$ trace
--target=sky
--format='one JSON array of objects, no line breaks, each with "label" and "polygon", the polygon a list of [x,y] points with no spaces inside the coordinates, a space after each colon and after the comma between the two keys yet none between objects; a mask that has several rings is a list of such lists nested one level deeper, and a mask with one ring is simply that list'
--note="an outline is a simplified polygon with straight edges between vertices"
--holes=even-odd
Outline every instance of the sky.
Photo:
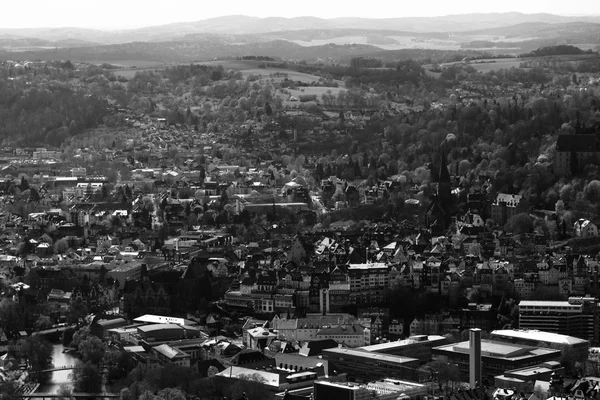
[{"label": "sky", "polygon": [[399,17],[421,17],[480,12],[505,12],[516,11],[526,13],[536,13],[540,12],[564,15],[600,15],[600,0],[491,0],[423,0],[419,1],[409,0],[303,0],[299,1],[281,0],[229,0],[225,1],[203,0],[170,0],[166,1],[148,0],[28,0],[24,1],[8,0],[3,2],[0,14],[0,28],[71,27],[78,27],[102,29],[122,29],[198,20],[227,15],[246,15],[258,17],[278,16],[283,17],[312,16],[323,18],[350,17],[384,18]]}]

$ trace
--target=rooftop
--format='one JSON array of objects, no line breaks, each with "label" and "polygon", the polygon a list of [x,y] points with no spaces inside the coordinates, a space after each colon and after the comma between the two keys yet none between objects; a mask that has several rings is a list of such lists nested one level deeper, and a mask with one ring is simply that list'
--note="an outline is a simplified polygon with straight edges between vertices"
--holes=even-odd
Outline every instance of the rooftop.
[{"label": "rooftop", "polygon": [[333,348],[331,349],[326,349],[323,351],[323,355],[331,355],[336,356],[341,355],[345,355],[358,357],[372,360],[388,362],[389,363],[402,364],[412,362],[418,362],[418,359],[407,357],[398,356],[381,354],[377,353],[377,354],[370,352],[362,350],[356,350],[345,348]]},{"label": "rooftop", "polygon": [[382,351],[388,349],[407,346],[417,343],[428,343],[448,340],[445,337],[437,335],[428,335],[425,340],[417,340],[413,338],[409,338],[402,340],[394,341],[361,347],[360,349],[367,351],[374,352]]},{"label": "rooftop", "polygon": [[153,324],[166,324],[189,325],[195,324],[191,321],[181,318],[167,316],[163,316],[147,314],[134,319],[135,322],[141,322]]},{"label": "rooftop", "polygon": [[144,325],[137,328],[140,331],[145,332],[145,333],[158,331],[166,329],[172,329],[183,330],[183,327],[177,324],[153,324],[149,325]]},{"label": "rooftop", "polygon": [[551,344],[562,344],[571,345],[589,343],[587,340],[582,339],[571,336],[537,330],[515,329],[506,329],[504,330],[496,330],[491,333],[492,337],[499,338],[514,338],[519,339],[534,340],[538,342],[543,342]]},{"label": "rooftop", "polygon": [[173,359],[177,357],[183,357],[187,356],[187,354],[178,349],[172,347],[166,344],[164,344],[157,346],[153,347],[153,350],[161,354],[170,359]]},{"label": "rooftop", "polygon": [[541,307],[565,307],[576,308],[582,306],[579,304],[572,304],[567,301],[562,301],[540,300],[522,300],[519,302],[519,306]]},{"label": "rooftop", "polygon": [[[557,357],[560,356],[561,351],[559,350],[512,344],[490,340],[481,340],[481,351],[482,357],[501,359],[515,360],[548,354],[556,353]],[[462,342],[436,347],[432,350],[440,352],[448,352],[468,354],[470,349],[470,341],[464,341]]]}]

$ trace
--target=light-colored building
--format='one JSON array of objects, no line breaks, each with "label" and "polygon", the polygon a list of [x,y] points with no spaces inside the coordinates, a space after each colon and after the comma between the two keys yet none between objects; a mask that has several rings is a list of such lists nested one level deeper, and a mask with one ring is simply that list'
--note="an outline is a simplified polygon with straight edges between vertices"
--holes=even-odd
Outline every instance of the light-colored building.
[{"label": "light-colored building", "polygon": [[579,360],[584,360],[587,358],[590,344],[588,340],[582,339],[576,337],[554,333],[537,330],[515,329],[504,329],[500,330],[495,330],[491,332],[491,339],[518,344],[545,347],[561,350],[564,355],[570,355]]},{"label": "light-colored building", "polygon": [[550,301],[522,300],[519,304],[519,329],[537,329],[552,333],[558,333],[588,340],[593,343],[598,342],[598,299],[587,297],[570,297],[568,301]]},{"label": "light-colored building", "polygon": [[370,345],[371,341],[371,333],[369,329],[357,324],[353,324],[351,325],[343,325],[335,327],[327,327],[320,330],[316,333],[316,339],[319,340],[331,339],[350,348]]},{"label": "light-colored building", "polygon": [[577,237],[598,237],[598,229],[596,225],[589,220],[585,219],[578,219],[574,224],[574,235]]}]

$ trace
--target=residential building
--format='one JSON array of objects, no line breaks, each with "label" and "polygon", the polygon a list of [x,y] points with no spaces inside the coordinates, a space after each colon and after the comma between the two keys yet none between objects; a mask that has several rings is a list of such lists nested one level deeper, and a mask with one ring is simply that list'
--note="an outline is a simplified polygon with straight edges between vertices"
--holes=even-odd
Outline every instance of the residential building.
[{"label": "residential building", "polygon": [[358,324],[353,324],[351,325],[343,325],[335,327],[326,327],[319,330],[316,334],[316,340],[322,340],[331,339],[339,343],[351,348],[368,345],[371,343],[371,334],[369,328],[365,328]]},{"label": "residential building", "polygon": [[574,236],[583,238],[587,237],[598,237],[598,229],[596,225],[589,220],[584,218],[577,220],[574,224]]},{"label": "residential building", "polygon": [[360,305],[368,305],[384,303],[386,298],[386,291],[389,286],[389,269],[385,263],[367,263],[363,264],[350,264],[348,267],[348,274],[350,282],[350,303]]}]

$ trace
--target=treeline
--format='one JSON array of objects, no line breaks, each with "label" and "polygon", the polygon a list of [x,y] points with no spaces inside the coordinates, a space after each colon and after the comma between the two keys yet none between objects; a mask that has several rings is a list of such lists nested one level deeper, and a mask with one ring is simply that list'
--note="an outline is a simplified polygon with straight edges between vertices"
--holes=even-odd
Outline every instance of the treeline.
[{"label": "treeline", "polygon": [[546,56],[569,55],[594,54],[592,50],[585,51],[576,46],[568,45],[559,45],[555,46],[551,46],[539,48],[538,49],[522,55],[524,57],[542,57]]},{"label": "treeline", "polygon": [[[349,87],[373,84],[389,86],[396,86],[402,84],[413,84],[417,85],[427,79],[425,71],[419,63],[413,60],[406,60],[395,64],[395,68],[375,69],[364,67],[331,66],[315,65],[299,65],[294,68],[301,72],[322,76],[327,79],[329,78],[344,80]],[[367,65],[375,65],[373,61],[368,61],[368,59],[356,58],[354,63],[357,65],[364,63]],[[365,60],[364,62],[359,60]]]},{"label": "treeline", "polygon": [[384,66],[382,61],[381,59],[371,58],[359,57],[355,57],[350,60],[350,66],[353,68],[380,68]]},{"label": "treeline", "polygon": [[276,59],[272,57],[266,56],[259,56],[249,55],[247,56],[237,57],[238,60],[245,60],[264,61],[276,61]]}]

